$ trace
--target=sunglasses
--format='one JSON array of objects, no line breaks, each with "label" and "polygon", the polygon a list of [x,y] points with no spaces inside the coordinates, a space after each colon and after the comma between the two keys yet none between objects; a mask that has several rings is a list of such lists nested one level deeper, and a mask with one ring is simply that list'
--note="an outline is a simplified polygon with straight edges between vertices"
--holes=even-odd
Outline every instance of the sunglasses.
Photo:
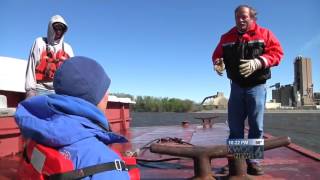
[{"label": "sunglasses", "polygon": [[65,25],[64,25],[60,23],[58,24],[53,24],[53,29],[56,31],[65,31],[66,29]]}]

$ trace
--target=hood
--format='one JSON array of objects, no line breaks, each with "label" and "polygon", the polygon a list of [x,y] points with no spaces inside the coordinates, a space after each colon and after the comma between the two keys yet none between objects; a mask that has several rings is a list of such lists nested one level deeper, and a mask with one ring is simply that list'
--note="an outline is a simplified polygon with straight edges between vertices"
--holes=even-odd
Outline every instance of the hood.
[{"label": "hood", "polygon": [[108,126],[108,121],[103,113],[95,106],[88,102],[79,98],[62,95],[52,94],[47,96],[43,95],[33,97],[21,102],[18,106],[15,116],[16,121],[24,137],[32,139],[39,143],[53,147],[60,147],[72,144],[88,137],[96,137],[105,144],[128,142],[123,136],[105,130]]},{"label": "hood", "polygon": [[[63,18],[63,17],[59,15],[54,15],[56,16],[52,16],[50,20],[48,25],[47,38],[48,44],[53,46],[55,45],[59,45],[63,43],[65,33],[66,33],[68,29],[68,25],[67,24]],[[61,38],[55,41],[54,40],[55,32],[52,25],[57,22],[59,22],[65,25],[67,29],[66,30]]]}]

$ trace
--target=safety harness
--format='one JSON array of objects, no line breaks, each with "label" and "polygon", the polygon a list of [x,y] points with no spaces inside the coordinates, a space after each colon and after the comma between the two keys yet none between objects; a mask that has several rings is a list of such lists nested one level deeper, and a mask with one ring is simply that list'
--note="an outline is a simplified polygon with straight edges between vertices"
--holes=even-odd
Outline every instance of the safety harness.
[{"label": "safety harness", "polygon": [[50,175],[47,179],[50,180],[60,180],[75,179],[79,179],[98,173],[106,171],[118,170],[119,171],[128,171],[128,169],[123,161],[119,160],[115,160],[114,162],[105,163],[91,166],[85,168],[73,170],[74,171],[70,171],[63,173],[59,173]]},{"label": "safety harness", "polygon": [[74,166],[72,162],[69,158],[69,154],[64,152],[60,152],[55,149],[39,144],[32,140],[28,140],[25,147],[23,154],[24,160],[20,168],[18,173],[19,179],[24,179],[57,180],[62,180],[79,179],[102,172],[115,170],[122,171],[129,171],[130,179],[133,180],[140,180],[140,172],[136,165],[136,161],[134,157],[122,157],[123,160],[117,159],[113,162],[106,163],[94,165],[79,169],[74,169]]}]

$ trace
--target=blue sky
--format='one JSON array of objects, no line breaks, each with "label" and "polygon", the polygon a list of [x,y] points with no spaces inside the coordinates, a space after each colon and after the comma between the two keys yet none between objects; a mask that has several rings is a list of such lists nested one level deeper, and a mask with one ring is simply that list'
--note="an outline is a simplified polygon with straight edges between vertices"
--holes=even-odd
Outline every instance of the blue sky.
[{"label": "blue sky", "polygon": [[[65,37],[65,41],[71,44],[76,55],[81,55],[91,57],[101,63],[112,80],[110,92],[120,92],[135,95],[148,95],[158,97],[173,97],[201,102],[204,97],[216,94],[217,90],[224,92],[225,96],[229,97],[229,80],[225,77],[218,76],[212,69],[211,55],[221,35],[234,26],[234,10],[238,4],[248,4],[256,8],[258,12],[258,24],[273,31],[281,43],[284,50],[285,55],[280,65],[272,69],[272,77],[266,84],[271,85],[279,81],[282,85],[293,83],[293,66],[294,58],[298,55],[312,58],[314,91],[320,91],[320,10],[320,1],[316,0],[303,1],[287,0],[253,0],[249,1],[179,0],[90,0],[65,1],[59,0],[0,0],[0,16],[1,24],[0,33],[1,41],[0,56],[6,56],[27,59],[32,44],[36,37],[46,35],[48,21],[52,15],[59,14],[63,16],[69,25],[69,29]],[[268,99],[271,99],[271,89],[268,89]]]}]

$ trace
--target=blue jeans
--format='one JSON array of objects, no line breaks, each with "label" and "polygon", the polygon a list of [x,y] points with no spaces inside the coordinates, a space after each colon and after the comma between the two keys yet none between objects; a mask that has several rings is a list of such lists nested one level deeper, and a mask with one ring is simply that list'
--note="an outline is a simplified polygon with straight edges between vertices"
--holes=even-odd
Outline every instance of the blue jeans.
[{"label": "blue jeans", "polygon": [[257,139],[263,137],[263,121],[264,113],[266,98],[266,91],[265,84],[255,85],[257,86],[247,88],[243,88],[233,82],[231,85],[231,91],[229,100],[228,105],[228,122],[230,131],[229,138],[232,139],[238,138],[240,139],[244,138],[245,119],[248,118],[249,130],[248,139]]},{"label": "blue jeans", "polygon": [[[235,83],[231,83],[231,91],[229,100],[228,105],[228,121],[230,132],[229,139],[243,139],[244,137],[245,119],[248,118],[249,130],[248,139],[256,139],[263,138],[263,123],[264,113],[266,98],[266,91],[265,84],[256,85],[256,86],[248,88],[243,88]],[[246,162],[256,163],[260,163],[260,159],[251,159]]]}]

